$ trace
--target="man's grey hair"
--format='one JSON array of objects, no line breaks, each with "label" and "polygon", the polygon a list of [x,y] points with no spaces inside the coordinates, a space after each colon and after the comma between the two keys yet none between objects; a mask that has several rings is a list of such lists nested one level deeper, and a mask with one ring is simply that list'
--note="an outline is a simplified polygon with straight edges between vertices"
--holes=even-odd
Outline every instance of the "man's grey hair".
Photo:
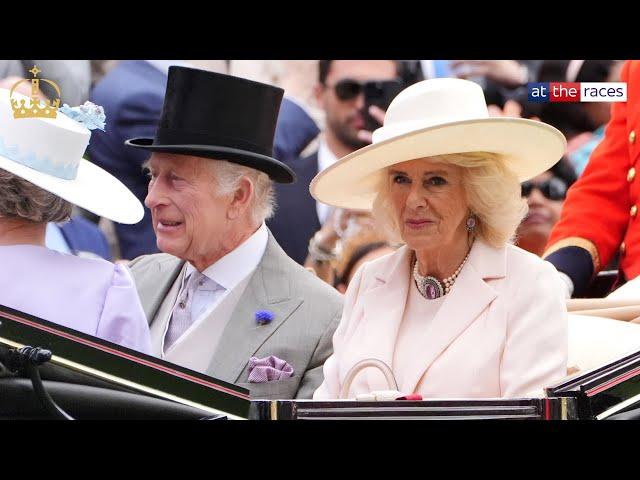
[{"label": "man's grey hair", "polygon": [[0,217],[13,218],[21,218],[38,223],[66,221],[70,218],[73,204],[57,196],[6,170],[0,169]]},{"label": "man's grey hair", "polygon": [[275,198],[273,182],[266,173],[244,166],[226,161],[210,161],[210,168],[216,180],[219,194],[224,195],[230,194],[238,188],[241,178],[245,176],[251,181],[254,187],[254,196],[249,207],[250,213],[254,222],[259,224],[272,217],[275,209]]}]

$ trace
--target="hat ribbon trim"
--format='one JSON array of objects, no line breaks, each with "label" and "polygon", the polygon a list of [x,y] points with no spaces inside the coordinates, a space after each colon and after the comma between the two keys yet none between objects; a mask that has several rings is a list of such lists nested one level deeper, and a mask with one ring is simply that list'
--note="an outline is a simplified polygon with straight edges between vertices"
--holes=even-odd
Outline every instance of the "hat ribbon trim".
[{"label": "hat ribbon trim", "polygon": [[38,157],[34,152],[29,152],[21,151],[17,145],[12,145],[8,143],[0,136],[0,155],[12,161],[30,168],[37,171],[66,180],[72,180],[76,178],[79,164],[55,164],[49,156]]}]

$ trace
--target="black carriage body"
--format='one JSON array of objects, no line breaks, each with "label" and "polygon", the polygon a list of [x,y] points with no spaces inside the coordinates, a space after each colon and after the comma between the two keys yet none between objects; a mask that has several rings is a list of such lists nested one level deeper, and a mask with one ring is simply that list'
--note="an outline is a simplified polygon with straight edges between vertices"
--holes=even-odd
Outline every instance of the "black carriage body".
[{"label": "black carriage body", "polygon": [[[53,353],[51,361],[40,368],[46,389],[51,391],[54,400],[60,399],[60,406],[69,405],[84,414],[77,418],[109,418],[109,412],[115,418],[195,418],[222,417],[247,419],[250,406],[248,390],[90,335],[85,334],[0,305],[0,353],[5,355],[8,350],[28,346],[45,348]],[[0,368],[0,418],[38,418],[42,413],[27,380]]]},{"label": "black carriage body", "polygon": [[[202,418],[217,412],[231,418],[247,418],[257,420],[512,420],[595,420],[640,417],[636,412],[640,410],[640,351],[626,356],[599,368],[566,379],[546,389],[544,397],[508,399],[434,399],[418,401],[377,401],[249,400],[247,390],[167,362],[5,307],[0,307],[0,350],[28,345],[49,348],[54,354],[51,363],[41,368],[46,388],[62,407],[74,409],[79,418],[170,418],[185,419]],[[29,380],[4,373],[0,365],[0,418],[36,418],[44,414],[33,394]]]}]

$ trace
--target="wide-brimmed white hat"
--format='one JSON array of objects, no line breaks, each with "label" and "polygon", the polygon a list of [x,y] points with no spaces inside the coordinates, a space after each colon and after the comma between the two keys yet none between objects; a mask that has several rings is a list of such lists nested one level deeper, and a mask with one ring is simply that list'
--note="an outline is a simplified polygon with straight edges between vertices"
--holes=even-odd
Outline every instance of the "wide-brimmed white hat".
[{"label": "wide-brimmed white hat", "polygon": [[566,149],[566,139],[560,131],[545,123],[520,118],[490,117],[482,89],[475,83],[467,80],[443,78],[421,81],[403,90],[392,102],[387,110],[383,126],[373,133],[373,143],[346,156],[316,176],[310,184],[311,195],[319,201],[336,207],[369,210],[378,192],[380,175],[385,167],[409,160],[439,155],[470,152],[490,152],[498,154],[503,162],[523,181],[531,178],[547,170],[560,160]]},{"label": "wide-brimmed white hat", "polygon": [[24,105],[31,106],[31,99],[16,92],[11,93],[6,89],[0,89],[0,168],[12,173],[66,200],[98,215],[120,223],[133,224],[138,222],[143,218],[144,210],[140,202],[127,187],[109,173],[82,158],[89,143],[91,132],[87,127],[59,111],[55,118],[14,118],[11,98],[25,101]]}]

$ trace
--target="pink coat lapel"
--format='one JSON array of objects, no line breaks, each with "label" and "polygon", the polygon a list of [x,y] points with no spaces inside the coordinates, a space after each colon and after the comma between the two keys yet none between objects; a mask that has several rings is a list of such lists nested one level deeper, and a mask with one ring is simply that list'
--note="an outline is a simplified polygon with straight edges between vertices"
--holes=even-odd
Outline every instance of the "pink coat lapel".
[{"label": "pink coat lapel", "polygon": [[[409,392],[413,392],[431,365],[468,326],[473,323],[496,297],[498,293],[484,280],[504,277],[506,273],[506,248],[495,249],[478,240],[474,244],[467,263],[436,316],[424,331],[416,334],[424,337],[424,350],[413,366],[413,370],[404,377],[410,380],[400,387]],[[362,340],[362,358],[378,358],[393,368],[392,363],[399,329],[403,316],[407,300],[408,288],[412,285],[409,274],[412,252],[406,246],[396,253],[397,261],[384,271],[375,274],[377,285],[364,293],[363,314],[366,320]],[[367,369],[366,378],[371,390],[386,388],[381,374],[376,369]]]},{"label": "pink coat lapel", "polygon": [[491,278],[505,277],[506,249],[494,249],[476,240],[468,261],[432,322],[427,326],[424,332],[424,350],[419,360],[412,365],[413,369],[406,375],[407,381],[403,388],[410,392],[414,392],[419,383],[434,361],[472,324],[497,296],[497,292],[485,280]]},{"label": "pink coat lapel", "polygon": [[[396,341],[406,305],[409,284],[408,280],[410,267],[409,265],[412,252],[404,246],[396,255],[397,259],[386,271],[376,275],[377,285],[364,293],[363,315],[366,320],[363,330],[362,349],[363,355],[359,360],[370,358],[379,359],[392,368],[392,364]],[[383,376],[377,369],[369,368],[364,372],[370,391],[374,390],[387,389],[386,383]]]}]

